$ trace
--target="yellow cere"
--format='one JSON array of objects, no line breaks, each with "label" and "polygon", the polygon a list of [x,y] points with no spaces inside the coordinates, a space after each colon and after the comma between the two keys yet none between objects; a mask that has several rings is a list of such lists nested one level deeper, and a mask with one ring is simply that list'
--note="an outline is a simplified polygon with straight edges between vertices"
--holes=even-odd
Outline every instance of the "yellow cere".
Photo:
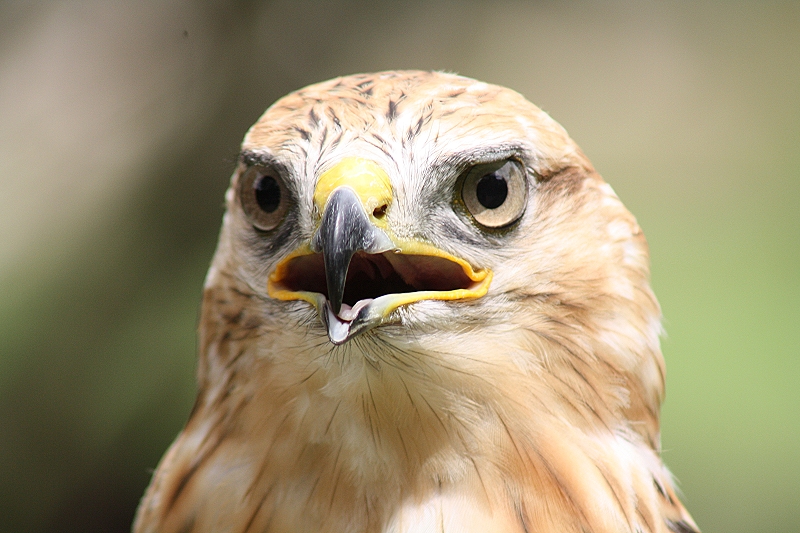
[{"label": "yellow cere", "polygon": [[[374,210],[384,205],[389,206],[393,198],[391,183],[387,174],[379,165],[370,160],[357,157],[349,157],[343,159],[320,176],[314,194],[314,201],[321,214],[322,213],[329,197],[334,190],[342,186],[348,186],[355,191],[370,218]],[[377,224],[382,225],[380,221],[372,220]]]}]

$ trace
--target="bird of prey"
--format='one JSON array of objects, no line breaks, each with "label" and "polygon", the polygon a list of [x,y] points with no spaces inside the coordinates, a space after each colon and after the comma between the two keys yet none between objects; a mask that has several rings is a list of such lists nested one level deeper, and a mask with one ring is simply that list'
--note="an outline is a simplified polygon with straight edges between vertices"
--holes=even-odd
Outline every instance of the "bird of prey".
[{"label": "bird of prey", "polygon": [[198,397],[187,424],[163,458],[139,507],[134,532],[384,532],[691,533],[699,530],[676,496],[673,480],[660,458],[659,412],[664,393],[664,365],[660,347],[660,308],[649,284],[648,248],[637,222],[560,125],[513,90],[442,72],[399,71],[343,77],[306,87],[275,102],[246,134],[228,192],[219,244],[205,282],[199,330]]}]

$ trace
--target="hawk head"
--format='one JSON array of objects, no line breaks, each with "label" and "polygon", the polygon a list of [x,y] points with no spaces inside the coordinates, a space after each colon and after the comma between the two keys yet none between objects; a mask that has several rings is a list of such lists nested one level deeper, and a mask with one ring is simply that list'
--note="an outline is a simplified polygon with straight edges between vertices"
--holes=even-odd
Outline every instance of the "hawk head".
[{"label": "hawk head", "polygon": [[560,125],[514,91],[451,74],[403,71],[344,77],[307,87],[276,101],[247,133],[229,191],[219,245],[206,281],[200,329],[199,396],[190,420],[161,464],[137,516],[138,531],[426,531],[435,526],[448,531],[694,531],[696,527],[676,497],[659,455],[659,413],[665,373],[659,346],[660,310],[649,285],[648,248],[638,224]]}]

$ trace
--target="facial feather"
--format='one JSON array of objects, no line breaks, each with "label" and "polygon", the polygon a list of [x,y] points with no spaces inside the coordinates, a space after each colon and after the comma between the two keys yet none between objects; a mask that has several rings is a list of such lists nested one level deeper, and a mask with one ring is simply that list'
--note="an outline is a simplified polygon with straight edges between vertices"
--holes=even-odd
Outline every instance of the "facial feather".
[{"label": "facial feather", "polygon": [[[199,394],[190,420],[160,465],[138,511],[134,531],[422,531],[434,526],[444,531],[693,531],[696,526],[675,496],[670,477],[659,460],[659,413],[665,374],[659,344],[660,310],[649,285],[648,250],[638,224],[559,124],[514,91],[449,74],[408,71],[344,77],[308,87],[277,101],[246,134],[240,163],[231,181],[220,242],[206,281],[200,329]],[[385,171],[391,183],[392,200],[379,222],[397,242],[419,242],[493,274],[487,294],[467,300],[421,299],[392,310],[380,324],[338,345],[332,345],[318,311],[309,301],[276,299],[267,292],[267,280],[278,264],[310,242],[323,216],[313,197],[320,177],[345,158],[366,158]],[[510,159],[525,170],[528,202],[519,220],[499,229],[483,228],[459,202],[463,173],[477,164]],[[258,232],[247,218],[236,191],[250,165],[279,169],[292,207],[275,230]]]}]

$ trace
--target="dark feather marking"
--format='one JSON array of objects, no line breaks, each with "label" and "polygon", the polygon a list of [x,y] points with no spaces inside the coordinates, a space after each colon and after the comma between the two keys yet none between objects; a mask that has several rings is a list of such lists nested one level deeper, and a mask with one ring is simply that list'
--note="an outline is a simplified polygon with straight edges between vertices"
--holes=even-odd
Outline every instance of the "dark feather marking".
[{"label": "dark feather marking", "polygon": [[[569,365],[572,369],[590,389],[594,394],[600,404],[605,405],[600,394],[594,386],[589,381],[582,372],[578,370],[572,360],[570,360]],[[610,431],[610,429],[606,423],[593,406],[584,400],[583,399],[582,404],[593,413],[604,426]],[[607,410],[610,407],[606,405]]]},{"label": "dark feather marking", "polygon": [[[564,394],[558,391],[554,391],[559,399],[563,401],[565,405],[569,406],[576,414],[582,417],[585,417],[585,413],[574,403]],[[555,379],[561,383],[566,387],[574,391],[571,387],[558,376],[552,375]],[[552,410],[550,409],[547,411],[551,414],[553,414]]]},{"label": "dark feather marking", "polygon": [[[307,450],[315,444],[309,440],[305,440],[302,446],[296,456],[296,464],[300,464],[303,460]],[[307,416],[308,411],[307,409],[297,424],[296,422],[296,427],[303,427],[306,416]]]},{"label": "dark feather marking", "polygon": [[330,429],[333,420],[341,404],[341,399],[337,404],[333,412],[329,421],[326,426],[325,434],[327,435]]},{"label": "dark feather marking", "polygon": [[229,290],[233,293],[245,298],[250,299],[254,298],[255,295],[252,293],[247,293],[235,287],[228,287],[227,290]]},{"label": "dark feather marking", "polygon": [[603,479],[607,485],[615,499],[620,511],[621,515],[624,516],[630,523],[630,518],[628,517],[624,507],[620,498],[612,484],[610,482],[605,472],[599,468],[597,468],[601,475]]},{"label": "dark feather marking", "polygon": [[[464,376],[476,379],[488,384],[489,380],[485,377],[481,375],[477,375],[472,372],[465,370],[452,366],[445,364],[437,364],[438,367],[455,373],[464,375]],[[479,359],[466,356],[462,358],[474,363],[486,363],[486,361],[482,361]]]},{"label": "dark feather marking", "polygon": [[[509,429],[505,421],[502,417],[498,415],[498,419],[501,423],[513,446],[518,456],[523,463],[525,463],[525,458],[524,458],[520,449],[518,446],[516,441]],[[530,460],[530,457],[527,458]]]},{"label": "dark feather marking", "polygon": [[[653,478],[653,482],[655,487],[661,496],[669,500],[670,500],[670,498],[661,484],[654,476]],[[671,500],[670,503],[672,503]]]},{"label": "dark feather marking", "polygon": [[365,420],[368,424],[370,429],[370,433],[373,439],[373,443],[377,449],[377,441],[375,440],[374,429],[372,424],[372,420],[367,403],[367,400],[363,394],[361,396],[362,408],[364,415]]},{"label": "dark feather marking", "polygon": [[404,453],[406,460],[410,460],[410,457],[403,437],[402,432],[399,427],[395,427],[399,439],[404,452]]},{"label": "dark feather marking", "polygon": [[326,111],[329,117],[334,123],[337,128],[341,129],[341,124],[340,120],[333,109],[329,107],[326,110]]},{"label": "dark feather marking", "polygon": [[399,379],[405,390],[411,405],[414,409],[417,414],[417,416],[421,418],[420,415],[419,411],[411,395],[407,385],[404,380],[400,376]]},{"label": "dark feather marking", "polygon": [[[583,524],[587,524],[589,522],[583,509],[578,503],[570,492],[566,488],[563,482],[548,461],[534,448],[533,451],[537,456],[553,480],[555,480],[558,488],[561,493],[580,517]],[[582,530],[590,533],[582,526]]]},{"label": "dark feather marking", "polygon": [[330,502],[329,505],[329,509],[332,510],[339,482],[341,475],[341,469],[337,467],[343,446],[343,442],[339,447],[334,462],[333,471],[335,475],[333,485],[333,489],[331,492]]},{"label": "dark feather marking", "polygon": [[[559,169],[537,173],[538,181],[543,187],[541,191],[540,200],[542,203],[541,208],[546,209],[553,202],[557,201],[563,195],[572,196],[578,193],[582,188],[583,180],[587,177],[587,173],[585,169],[572,166]],[[549,200],[547,203],[543,200]]]},{"label": "dark feather marking", "polygon": [[308,494],[308,497],[306,501],[307,502],[307,506],[310,507],[311,501],[314,493],[321,480],[321,476],[318,475],[315,480]]},{"label": "dark feather marking", "polygon": [[[200,408],[205,402],[205,389],[201,388],[198,393],[196,397],[188,418],[189,422],[190,423],[197,412]],[[187,422],[187,426],[189,425]]]},{"label": "dark feather marking", "polygon": [[[471,426],[463,420],[456,416],[449,414],[448,419],[452,421],[454,425],[458,425],[464,432],[474,437],[475,435],[471,430]],[[459,432],[458,434],[463,446],[466,451],[468,448],[462,434]]]},{"label": "dark feather marking", "polygon": [[[399,379],[405,390],[411,404],[416,414],[419,421],[422,421],[422,417],[418,407],[414,401],[411,395],[407,385],[403,379],[400,376]],[[422,432],[422,436],[430,447],[430,443],[428,437],[427,432]]]},{"label": "dark feather marking", "polygon": [[369,140],[367,142],[380,150],[386,155],[392,158],[394,157],[392,152],[390,148],[386,145],[381,143],[376,143]]},{"label": "dark feather marking", "polygon": [[310,132],[304,129],[297,126],[293,127],[293,129],[298,133],[299,133],[304,140],[307,141],[309,140],[311,136]]},{"label": "dark feather marking", "polygon": [[[249,532],[254,523],[255,519],[259,513],[262,509],[264,503],[271,493],[274,486],[270,486],[261,498],[247,522],[245,527],[243,533]],[[264,530],[267,531],[268,527]],[[272,517],[270,516],[270,522]]]},{"label": "dark feather marking", "polygon": [[[213,399],[212,408],[212,412],[220,410],[225,402],[229,399],[231,391],[234,387],[233,382],[237,379],[238,373],[236,369],[232,369],[230,372],[226,373],[224,386],[219,394]],[[208,438],[209,434],[206,434],[206,439]]]},{"label": "dark feather marking", "polygon": [[[448,219],[443,221],[444,222],[442,226],[443,233],[465,244],[475,246],[481,246],[487,244],[493,244],[497,247],[505,246],[505,244],[484,239],[482,239],[472,232],[466,230],[462,224],[455,224],[450,220]],[[467,224],[472,224],[469,220]]]},{"label": "dark feather marking", "polygon": [[242,163],[248,166],[254,166],[256,165],[267,166],[272,165],[273,159],[270,155],[249,150],[246,150],[241,152],[239,157]]},{"label": "dark feather marking", "polygon": [[318,368],[314,370],[309,374],[299,381],[296,385],[300,385],[306,382],[314,376],[320,369]]},{"label": "dark feather marking", "polygon": [[655,530],[655,524],[651,523],[648,517],[646,517],[637,504],[636,509],[637,513],[649,531],[654,532]]},{"label": "dark feather marking", "polygon": [[[224,290],[229,291],[236,295],[249,300],[256,296],[251,292],[245,292],[241,289],[236,286],[238,284],[238,280],[229,273],[224,271],[220,272],[220,276],[224,278],[231,282],[231,284],[224,287]],[[225,303],[228,303],[228,300],[225,300]],[[215,289],[219,291],[219,288]]]},{"label": "dark feather marking", "polygon": [[481,485],[485,496],[487,501],[490,501],[489,497],[488,492],[486,488],[485,483],[479,470],[477,464],[473,456],[467,456],[473,465],[473,467]]},{"label": "dark feather marking", "polygon": [[265,472],[267,467],[270,463],[268,459],[272,448],[278,439],[280,430],[289,418],[292,413],[287,412],[282,420],[276,428],[275,435],[263,456],[264,458],[261,462],[261,466],[257,474],[253,478],[252,482],[245,492],[245,497],[249,495],[254,489],[259,480],[261,479]]},{"label": "dark feather marking", "polygon": [[183,525],[178,531],[178,533],[191,533],[194,529],[196,518],[197,517],[193,516],[189,518],[186,521]]},{"label": "dark feather marking", "polygon": [[[588,364],[581,356],[578,351],[567,345],[566,339],[550,335],[542,331],[531,331],[535,334],[563,348],[571,357],[573,359],[568,362],[575,374],[581,378],[591,390],[598,399],[603,398],[596,389],[580,371],[576,367],[572,360],[576,360],[581,362],[588,366]],[[551,321],[565,327],[571,327],[571,325],[561,321],[551,319]],[[609,366],[609,367],[616,376],[620,373],[614,368]]]},{"label": "dark feather marking", "polygon": [[375,361],[368,357],[365,357],[365,362],[376,371],[380,371],[380,365],[378,361]]},{"label": "dark feather marking", "polygon": [[[663,491],[662,493],[664,497],[668,502],[669,504],[674,506],[675,505],[675,501],[672,494],[672,491],[671,491],[662,485],[660,485],[660,492]],[[654,481],[656,481],[655,477],[654,479],[653,477]]]},{"label": "dark feather marking", "polygon": [[[365,378],[369,393],[370,401],[374,410],[376,418],[379,416],[379,411],[375,402],[374,396],[368,374],[365,374]],[[376,447],[381,447],[381,442],[380,433],[377,425],[373,428],[370,418],[370,426],[373,432],[373,437],[376,442]]]},{"label": "dark feather marking", "polygon": [[331,141],[329,145],[330,149],[332,149],[339,145],[343,136],[343,134],[341,130]]},{"label": "dark feather marking", "polygon": [[446,435],[449,435],[448,429],[447,427],[439,415],[424,396],[421,396],[422,399],[444,430]]},{"label": "dark feather marking", "polygon": [[[379,358],[381,362],[399,371],[405,371],[410,369],[417,370],[420,362],[418,359],[415,364],[412,364],[403,358],[404,355],[412,355],[411,351],[400,349],[394,346],[385,339],[377,337],[358,337],[354,340],[363,351],[368,351],[372,344],[377,345],[377,349],[375,351],[375,355]],[[422,375],[427,376],[427,372],[422,372]]]},{"label": "dark feather marking", "polygon": [[319,144],[320,146],[324,146],[328,133],[328,129],[326,125],[325,127],[323,127],[320,133]]},{"label": "dark feather marking", "polygon": [[220,434],[220,438],[202,455],[198,458],[195,461],[185,473],[181,477],[175,489],[168,499],[166,497],[166,505],[163,513],[167,516],[177,501],[190,480],[202,464],[206,462],[214,453],[222,442],[228,436],[228,431],[226,430]]},{"label": "dark feather marking", "polygon": [[520,502],[515,498],[514,501],[514,508],[516,516],[521,526],[524,533],[530,533],[530,530],[528,526],[528,519],[523,510]]},{"label": "dark feather marking", "polygon": [[699,533],[699,531],[682,520],[675,521],[669,520],[665,520],[666,525],[669,530],[675,533]]},{"label": "dark feather marking", "polygon": [[225,367],[226,370],[231,368],[241,357],[245,352],[245,348],[241,348],[235,355],[226,362]]},{"label": "dark feather marking", "polygon": [[396,119],[397,115],[397,102],[390,99],[388,104],[388,108],[385,116],[387,120],[391,123]]},{"label": "dark feather marking", "polygon": [[312,107],[309,112],[308,117],[309,115],[309,122],[312,128],[318,126],[319,124],[320,118],[316,113],[313,107]]},{"label": "dark feather marking", "polygon": [[373,350],[373,348],[380,344],[380,340],[367,337],[357,337],[354,342],[362,352],[370,354],[378,359],[379,367],[381,362],[382,363],[397,369],[399,368],[395,357],[388,357],[384,355],[384,352],[392,352],[393,350],[390,345],[386,344],[383,346],[384,350],[378,349]]},{"label": "dark feather marking", "polygon": [[239,324],[244,316],[246,310],[242,309],[238,313],[234,314],[221,313],[220,316],[228,325],[239,325]]},{"label": "dark feather marking", "polygon": [[409,142],[419,134],[424,124],[427,123],[430,118],[430,115],[421,115],[415,125],[410,127],[407,132],[406,137]]}]

